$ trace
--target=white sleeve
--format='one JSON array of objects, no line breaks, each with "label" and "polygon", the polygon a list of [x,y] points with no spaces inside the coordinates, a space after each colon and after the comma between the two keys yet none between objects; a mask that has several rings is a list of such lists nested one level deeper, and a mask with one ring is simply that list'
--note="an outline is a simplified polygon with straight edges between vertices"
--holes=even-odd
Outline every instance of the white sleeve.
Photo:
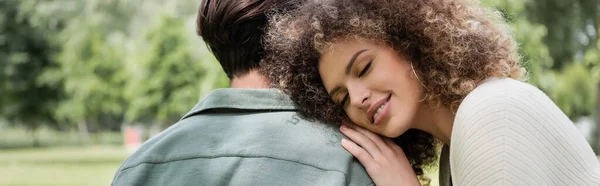
[{"label": "white sleeve", "polygon": [[600,166],[593,151],[585,139],[565,114],[540,90],[530,85],[512,80],[499,80],[494,82],[486,83],[485,87],[478,88],[465,99],[457,113],[453,128],[450,151],[452,177],[454,185],[460,186],[491,185],[600,185]]}]

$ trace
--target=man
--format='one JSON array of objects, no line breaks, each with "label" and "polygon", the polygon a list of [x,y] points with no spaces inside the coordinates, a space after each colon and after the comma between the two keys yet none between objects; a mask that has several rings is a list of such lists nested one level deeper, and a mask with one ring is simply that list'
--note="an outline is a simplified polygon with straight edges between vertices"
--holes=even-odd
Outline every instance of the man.
[{"label": "man", "polygon": [[269,89],[269,80],[263,75],[259,73],[258,64],[262,59],[263,47],[260,41],[264,33],[263,29],[267,23],[266,14],[268,10],[283,11],[292,7],[289,0],[204,0],[200,6],[197,21],[198,27],[197,32],[205,41],[231,80],[231,88],[214,90],[200,102],[176,124],[149,140],[124,162],[115,175],[112,185],[262,185],[351,185],[364,186],[373,184],[362,166],[338,144],[342,136],[334,125],[307,121],[296,115],[296,108],[289,98],[275,89]]}]

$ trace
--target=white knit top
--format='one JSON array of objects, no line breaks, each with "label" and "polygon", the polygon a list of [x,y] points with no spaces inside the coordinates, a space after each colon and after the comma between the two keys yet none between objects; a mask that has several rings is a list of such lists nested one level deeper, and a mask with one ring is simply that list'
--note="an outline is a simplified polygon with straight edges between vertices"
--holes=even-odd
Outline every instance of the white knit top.
[{"label": "white knit top", "polygon": [[542,91],[526,83],[511,79],[491,79],[481,84],[464,99],[457,112],[452,132],[449,156],[452,180],[453,186],[526,185],[600,185],[600,164],[590,146],[571,121]]}]

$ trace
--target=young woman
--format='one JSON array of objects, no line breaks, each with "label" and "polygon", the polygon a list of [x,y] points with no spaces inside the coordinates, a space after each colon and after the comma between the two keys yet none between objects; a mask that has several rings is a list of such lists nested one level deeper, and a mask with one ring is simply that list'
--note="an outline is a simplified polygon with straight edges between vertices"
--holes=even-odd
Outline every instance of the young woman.
[{"label": "young woman", "polygon": [[440,162],[440,185],[600,185],[600,166],[590,146],[572,123],[543,92],[523,81],[525,70],[521,67],[516,43],[499,13],[470,1],[452,0],[426,0],[420,1],[398,0],[314,0],[303,5],[295,12],[273,16],[266,40],[269,55],[262,65],[263,71],[275,82],[284,82],[276,85],[290,95],[295,102],[302,107],[302,115],[334,123],[348,119],[360,127],[341,127],[342,132],[353,141],[342,140],[342,145],[361,161],[377,185],[418,184],[416,175],[422,175],[421,167],[432,163],[435,156],[435,143],[432,136],[444,144]]}]

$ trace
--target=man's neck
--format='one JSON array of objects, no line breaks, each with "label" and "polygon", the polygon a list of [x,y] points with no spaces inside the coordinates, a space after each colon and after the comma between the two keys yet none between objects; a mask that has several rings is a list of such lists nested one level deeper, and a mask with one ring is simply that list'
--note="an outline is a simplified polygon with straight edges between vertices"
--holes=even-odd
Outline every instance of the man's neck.
[{"label": "man's neck", "polygon": [[268,78],[265,76],[261,74],[256,70],[251,70],[251,71],[244,75],[238,77],[234,77],[231,81],[231,88],[248,88],[257,89],[266,88],[270,88]]}]

